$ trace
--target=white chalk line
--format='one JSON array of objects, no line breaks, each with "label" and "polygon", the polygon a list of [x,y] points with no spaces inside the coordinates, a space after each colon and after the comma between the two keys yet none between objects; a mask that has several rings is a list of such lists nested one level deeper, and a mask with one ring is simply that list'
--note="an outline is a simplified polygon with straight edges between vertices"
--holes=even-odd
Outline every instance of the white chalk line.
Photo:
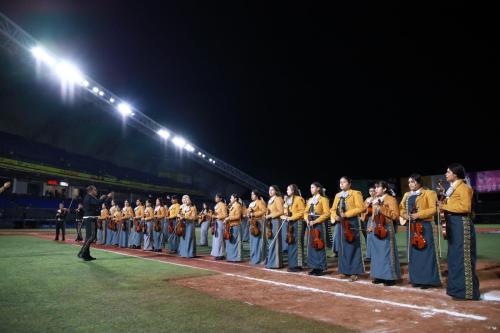
[{"label": "white chalk line", "polygon": [[[95,248],[94,249],[130,257],[158,262],[166,264],[189,268],[198,269],[215,272],[227,276],[239,278],[257,282],[269,284],[298,290],[330,295],[336,297],[352,299],[404,308],[427,312],[431,312],[435,314],[444,314],[449,316],[482,321],[489,319],[483,316],[441,309],[428,306],[422,306],[379,299],[372,298],[356,295],[347,294],[339,292],[328,291],[316,288],[297,285],[265,279],[255,278],[242,275],[218,271],[213,269],[201,268],[195,266],[164,261],[157,258],[145,258],[137,255],[133,255],[105,249]],[[72,244],[77,246],[79,244]]]}]

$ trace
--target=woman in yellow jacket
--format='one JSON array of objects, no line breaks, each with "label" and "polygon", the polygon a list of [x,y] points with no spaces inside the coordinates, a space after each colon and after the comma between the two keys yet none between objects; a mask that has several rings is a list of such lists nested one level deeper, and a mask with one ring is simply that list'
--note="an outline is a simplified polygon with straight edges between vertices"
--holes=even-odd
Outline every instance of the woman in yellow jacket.
[{"label": "woman in yellow jacket", "polygon": [[441,286],[441,281],[439,263],[437,253],[437,243],[434,238],[434,232],[433,223],[436,211],[437,194],[431,190],[427,190],[422,187],[421,178],[420,174],[412,174],[408,179],[408,183],[410,191],[405,193],[400,204],[400,223],[406,225],[407,231],[407,244],[408,264],[409,282],[415,287],[426,289],[433,286]]},{"label": "woman in yellow jacket", "polygon": [[179,240],[178,255],[182,257],[188,258],[192,258],[196,256],[196,247],[195,226],[198,214],[195,205],[193,205],[188,195],[183,195],[182,200],[183,204],[181,205],[180,216],[180,221],[178,221],[178,229],[180,224],[184,224],[184,235],[181,236]]},{"label": "woman in yellow jacket", "polygon": [[168,236],[167,240],[165,241],[165,245],[168,246],[169,251],[170,255],[176,253],[178,248],[178,237],[175,232],[178,221],[178,217],[180,210],[180,204],[178,203],[178,199],[177,195],[171,195],[171,205],[168,210],[168,222],[167,231],[166,235]]},{"label": "woman in yellow jacket", "polygon": [[214,219],[214,227],[215,231],[212,240],[212,247],[211,254],[216,260],[220,260],[224,259],[224,254],[225,250],[224,243],[224,221],[228,214],[227,206],[223,198],[221,193],[217,193],[214,199],[216,203],[213,214],[212,218]]},{"label": "woman in yellow jacket", "polygon": [[476,271],[476,235],[474,225],[471,219],[473,191],[471,187],[464,181],[465,177],[465,170],[463,166],[454,162],[448,168],[446,175],[446,179],[451,185],[444,194],[446,198],[444,203],[440,203],[440,208],[446,212],[447,228],[448,252],[447,256],[448,266],[448,275],[447,294],[457,299],[476,300],[480,299],[479,282]]},{"label": "woman in yellow jacket", "polygon": [[162,203],[160,198],[156,198],[156,205],[154,211],[154,216],[153,239],[153,246],[155,252],[162,252],[162,238],[163,236],[162,227],[164,220],[166,217],[166,211]]},{"label": "woman in yellow jacket", "polygon": [[255,265],[264,262],[266,257],[266,250],[267,244],[265,234],[265,219],[264,219],[267,209],[266,205],[261,196],[258,190],[253,189],[251,193],[251,197],[252,201],[249,205],[247,212],[250,230],[249,240],[250,244],[250,263]]},{"label": "woman in yellow jacket", "polygon": [[319,182],[312,183],[310,188],[312,197],[307,202],[304,212],[304,218],[306,222],[308,234],[307,249],[307,259],[308,267],[313,269],[309,273],[309,275],[324,275],[327,269],[326,252],[325,248],[326,238],[327,237],[325,223],[330,217],[329,199],[325,196],[324,189]]},{"label": "woman in yellow jacket", "polygon": [[146,227],[145,228],[143,237],[144,239],[143,247],[144,251],[153,251],[153,239],[152,235],[153,231],[154,209],[152,207],[151,202],[150,200],[146,200],[146,207],[144,211],[144,222]]},{"label": "woman in yellow jacket", "polygon": [[265,267],[274,269],[283,267],[281,245],[282,247],[282,240],[281,236],[282,222],[280,218],[284,212],[284,202],[279,189],[276,185],[271,185],[269,188],[269,194],[270,198],[267,205],[266,224],[266,231],[269,243]]},{"label": "woman in yellow jacket", "polygon": [[97,244],[102,245],[105,243],[106,226],[105,224],[109,217],[109,212],[107,208],[105,203],[103,203],[99,219],[98,217],[97,230]]},{"label": "woman in yellow jacket", "polygon": [[363,260],[362,256],[360,232],[361,228],[360,216],[365,210],[363,199],[361,192],[357,191],[351,189],[351,179],[345,176],[340,179],[340,186],[341,192],[336,194],[331,210],[331,219],[339,230],[338,237],[338,271],[339,273],[350,277],[351,281],[356,281],[359,274],[365,273]]},{"label": "woman in yellow jacket", "polygon": [[142,225],[144,214],[144,207],[140,199],[136,199],[136,206],[134,209],[134,215],[133,222],[131,227],[130,232],[129,246],[134,249],[140,249],[141,245],[142,232],[143,228]]},{"label": "woman in yellow jacket", "polygon": [[128,200],[124,200],[124,206],[122,210],[122,219],[120,225],[119,239],[119,243],[120,247],[124,248],[128,247],[130,228],[132,219],[134,214],[131,206]]},{"label": "woman in yellow jacket", "polygon": [[387,286],[395,285],[396,281],[401,279],[401,275],[395,231],[394,226],[394,221],[399,221],[399,210],[397,202],[393,195],[393,192],[385,181],[380,181],[375,184],[375,188],[377,199],[372,202],[373,212],[371,230],[373,227],[374,236],[372,241],[371,254],[371,267],[370,274],[373,279],[372,282],[376,284],[383,283]]},{"label": "woman in yellow jacket", "polygon": [[229,215],[224,219],[225,231],[226,234],[229,227],[229,238],[225,238],[226,256],[226,260],[232,262],[240,262],[242,259],[242,240],[241,223],[243,215],[243,210],[242,206],[239,201],[239,198],[237,194],[231,194],[231,206],[229,211]]},{"label": "woman in yellow jacket", "polygon": [[301,271],[303,269],[304,249],[303,243],[304,239],[304,219],[305,201],[301,195],[297,185],[295,183],[287,186],[287,195],[285,198],[285,211],[284,218],[287,223],[287,229],[281,232],[287,237],[285,238],[288,246],[288,271],[293,272]]}]

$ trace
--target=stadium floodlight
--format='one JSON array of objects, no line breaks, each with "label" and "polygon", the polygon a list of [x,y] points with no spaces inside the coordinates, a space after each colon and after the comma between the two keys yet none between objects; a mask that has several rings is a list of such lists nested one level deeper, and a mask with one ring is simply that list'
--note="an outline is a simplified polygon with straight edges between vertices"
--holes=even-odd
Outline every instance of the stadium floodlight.
[{"label": "stadium floodlight", "polygon": [[157,134],[161,137],[166,140],[167,139],[170,137],[170,133],[167,131],[163,129],[161,129],[157,131]]},{"label": "stadium floodlight", "polygon": [[98,87],[95,87],[95,85],[92,89],[92,90],[96,95],[99,91]]},{"label": "stadium floodlight", "polygon": [[104,96],[104,92],[101,90],[100,92],[99,90],[99,95],[102,96]]},{"label": "stadium floodlight", "polygon": [[41,47],[37,46],[38,47],[32,47],[31,52],[36,59],[50,66],[54,66],[57,62],[56,59],[51,56]]},{"label": "stadium floodlight", "polygon": [[209,162],[212,162],[213,161],[212,158],[209,158]]},{"label": "stadium floodlight", "polygon": [[123,102],[119,104],[117,108],[120,113],[124,116],[128,116],[133,115],[133,113],[131,107],[127,103]]},{"label": "stadium floodlight", "polygon": [[200,152],[198,152],[198,156],[202,156],[202,153]]},{"label": "stadium floodlight", "polygon": [[207,156],[204,154],[202,154],[202,157],[205,158]]},{"label": "stadium floodlight", "polygon": [[82,86],[87,87],[89,86],[89,82],[86,80],[84,80],[81,82]]},{"label": "stadium floodlight", "polygon": [[186,140],[181,137],[175,137],[173,140],[173,142],[176,146],[180,148],[184,148],[186,145]]},{"label": "stadium floodlight", "polygon": [[115,99],[114,101],[114,98],[110,98],[109,101],[110,103],[114,103]]},{"label": "stadium floodlight", "polygon": [[75,66],[65,61],[61,61],[63,62],[58,63],[55,69],[57,75],[62,79],[60,80],[72,82],[74,83],[77,82],[81,83],[83,80],[83,76],[80,70]]},{"label": "stadium floodlight", "polygon": [[214,160],[211,162],[214,164],[217,162]]},{"label": "stadium floodlight", "polygon": [[190,144],[186,144],[184,148],[188,151],[190,152],[194,152],[195,148]]}]

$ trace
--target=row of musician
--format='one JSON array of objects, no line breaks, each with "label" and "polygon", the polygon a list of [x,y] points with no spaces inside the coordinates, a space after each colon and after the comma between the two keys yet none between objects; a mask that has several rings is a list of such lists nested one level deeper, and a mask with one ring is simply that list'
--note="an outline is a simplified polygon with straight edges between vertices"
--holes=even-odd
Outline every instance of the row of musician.
[{"label": "row of musician", "polygon": [[[409,191],[404,196],[399,206],[386,181],[379,181],[370,190],[370,196],[364,201],[361,192],[351,189],[351,181],[347,176],[340,179],[340,192],[336,194],[331,208],[322,185],[316,182],[310,185],[311,197],[306,203],[295,184],[288,185],[286,195],[282,197],[279,188],[274,185],[269,188],[269,199],[267,205],[258,191],[252,191],[250,204],[247,209],[236,194],[232,194],[230,203],[227,207],[221,195],[215,195],[215,206],[212,211],[205,203],[200,214],[187,195],[182,196],[182,206],[175,195],[171,198],[172,204],[168,207],[157,198],[154,209],[150,201],[146,201],[145,206],[138,199],[134,211],[126,200],[123,210],[113,203],[109,212],[104,204],[97,228],[97,243],[139,249],[142,245],[143,250],[160,252],[164,248],[183,257],[191,258],[196,256],[195,224],[197,220],[201,226],[201,246],[208,246],[208,229],[213,236],[211,254],[216,260],[242,261],[242,242],[250,241],[250,264],[263,264],[270,269],[283,268],[283,253],[287,252],[289,271],[297,272],[308,266],[310,275],[324,275],[328,269],[325,245],[332,247],[338,259],[338,272],[351,281],[356,281],[359,275],[366,273],[365,261],[370,261],[370,274],[373,283],[391,286],[401,280],[401,274],[395,228],[397,223],[407,226],[407,247],[409,282],[415,287],[426,288],[441,286],[442,280],[438,256],[439,237],[435,231],[435,215],[439,214],[438,225],[444,238],[448,240],[448,270],[447,293],[453,297],[463,299],[479,299],[479,284],[475,270],[476,252],[474,226],[470,218],[472,195],[472,188],[464,182],[465,172],[461,166],[451,165],[446,174],[450,186],[447,190],[440,184],[439,196],[435,191],[422,187],[420,175],[414,174],[409,177]],[[361,234],[366,231],[366,259],[361,250]],[[334,226],[334,232],[330,231],[330,219]]]}]

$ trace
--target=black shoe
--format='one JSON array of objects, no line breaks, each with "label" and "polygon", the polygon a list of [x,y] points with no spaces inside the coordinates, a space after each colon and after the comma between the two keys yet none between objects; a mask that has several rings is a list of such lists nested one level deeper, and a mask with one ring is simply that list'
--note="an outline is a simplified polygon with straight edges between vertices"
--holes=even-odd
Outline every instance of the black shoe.
[{"label": "black shoe", "polygon": [[384,282],[384,285],[387,286],[393,286],[397,283],[393,280],[388,280]]},{"label": "black shoe", "polygon": [[380,279],[376,279],[372,280],[372,283],[375,284],[379,284],[384,283],[384,281]]},{"label": "black shoe", "polygon": [[54,241],[59,241],[59,239],[57,238],[55,238]]},{"label": "black shoe", "polygon": [[90,256],[88,257],[84,257],[83,260],[86,261],[92,261],[97,259],[95,258]]},{"label": "black shoe", "polygon": [[78,253],[77,256],[78,258],[82,258],[82,254],[80,253]]},{"label": "black shoe", "polygon": [[316,276],[318,271],[318,269],[312,269],[308,274],[308,275],[312,275]]},{"label": "black shoe", "polygon": [[432,288],[432,286],[430,285],[421,285],[420,288],[425,290],[426,289]]},{"label": "black shoe", "polygon": [[224,260],[225,257],[223,256],[219,256],[214,258],[216,259],[214,260]]},{"label": "black shoe", "polygon": [[417,288],[422,287],[422,285],[418,284],[412,284],[412,287]]}]

